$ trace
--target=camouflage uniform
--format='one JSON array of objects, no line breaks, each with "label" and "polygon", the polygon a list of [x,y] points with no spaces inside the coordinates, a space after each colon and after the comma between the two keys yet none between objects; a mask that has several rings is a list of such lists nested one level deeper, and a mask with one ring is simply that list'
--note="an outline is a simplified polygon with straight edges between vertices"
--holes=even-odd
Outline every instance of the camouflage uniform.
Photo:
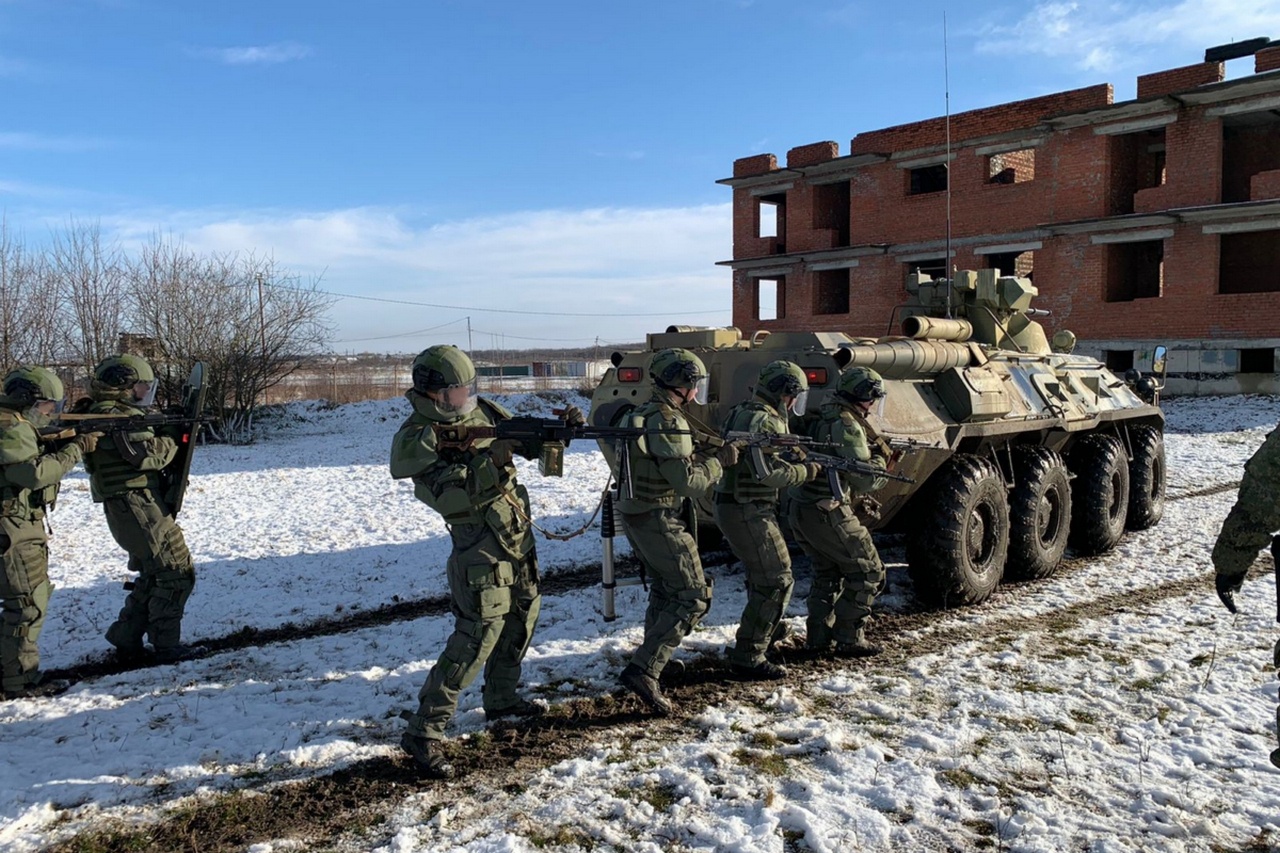
[{"label": "camouflage uniform", "polygon": [[[124,656],[138,656],[144,651],[143,640],[148,637],[160,659],[182,654],[181,624],[187,602],[195,586],[195,566],[182,531],[165,499],[159,473],[172,462],[179,448],[175,439],[149,428],[105,435],[85,458],[93,501],[103,504],[106,521],[113,538],[128,555],[128,568],[139,576],[126,586],[129,592],[115,622],[106,630],[106,639]],[[133,393],[135,382],[155,381],[149,365],[135,356],[118,356],[107,359],[96,368],[91,390],[92,403],[88,413],[120,418],[147,414]]]},{"label": "camouflage uniform", "polygon": [[[864,626],[886,574],[870,533],[854,512],[854,497],[880,489],[887,480],[843,471],[839,473],[840,496],[834,496],[827,476],[790,489],[789,523],[793,534],[813,563],[813,579],[807,602],[807,645],[815,651],[825,651],[833,647],[850,649],[864,643]],[[874,453],[868,441],[865,421],[849,401],[836,393],[824,403],[815,421],[810,426],[809,435],[818,441],[834,444],[831,454],[884,466],[889,455],[878,446]]]},{"label": "camouflage uniform", "polygon": [[[82,444],[74,442],[54,451],[40,445],[36,433],[39,418],[25,413],[32,401],[7,394],[0,396],[0,568],[0,605],[3,619],[0,623],[0,688],[6,696],[21,695],[40,683],[38,643],[53,588],[48,577],[48,550],[44,522],[45,513],[54,505],[60,480],[82,457]],[[7,380],[4,389],[11,390]]]},{"label": "camouflage uniform", "polygon": [[[747,455],[726,469],[715,489],[714,520],[737,558],[744,563],[748,597],[737,633],[735,646],[728,655],[732,667],[743,672],[768,669],[774,677],[785,674],[784,669],[765,667],[768,646],[786,611],[794,585],[789,552],[777,519],[779,490],[806,482],[812,477],[810,466],[783,461],[773,454],[760,453],[764,470],[757,471]],[[734,406],[724,421],[724,431],[776,434],[789,433],[786,408],[779,409],[779,397],[763,387],[771,364],[763,373],[754,399]],[[807,389],[803,373],[795,365],[788,365],[799,378],[796,394]]]},{"label": "camouflage uniform", "polygon": [[419,693],[419,709],[408,719],[408,735],[432,741],[440,740],[457,706],[459,695],[484,669],[483,707],[491,717],[528,704],[516,694],[522,665],[539,613],[538,567],[527,492],[517,481],[510,449],[529,459],[541,453],[541,445],[512,447],[511,442],[480,438],[465,449],[441,448],[433,425],[446,424],[456,427],[489,427],[512,416],[498,404],[481,398],[470,412],[450,411],[413,388],[405,394],[414,410],[393,438],[390,463],[392,478],[412,478],[416,497],[441,515],[448,526],[453,548],[446,567],[456,627]]}]

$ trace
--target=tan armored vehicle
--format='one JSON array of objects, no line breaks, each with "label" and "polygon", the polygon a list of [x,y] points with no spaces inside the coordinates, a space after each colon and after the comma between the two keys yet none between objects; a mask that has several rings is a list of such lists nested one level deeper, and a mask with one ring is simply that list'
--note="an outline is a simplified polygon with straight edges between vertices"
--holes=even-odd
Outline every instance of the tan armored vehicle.
[{"label": "tan armored vehicle", "polygon": [[[1043,578],[1055,573],[1069,544],[1077,555],[1095,555],[1111,549],[1127,529],[1145,529],[1160,521],[1165,497],[1164,418],[1158,406],[1159,379],[1131,374],[1122,380],[1097,361],[1068,353],[1071,334],[1058,333],[1053,349],[1030,304],[1037,291],[1030,281],[987,270],[960,272],[950,281],[914,275],[907,286],[912,300],[900,309],[902,336],[860,340],[835,332],[759,332],[747,341],[737,329],[675,327],[648,336],[646,351],[613,353],[612,365],[593,395],[592,423],[616,424],[631,407],[647,400],[651,390],[645,367],[652,352],[677,345],[697,352],[711,372],[708,404],[692,408],[693,415],[716,430],[731,406],[749,397],[761,366],[777,358],[797,362],[809,375],[811,413],[836,386],[841,370],[861,364],[882,374],[887,394],[869,420],[897,452],[891,470],[914,479],[914,484],[892,481],[874,496],[882,506],[875,529],[905,533],[909,569],[919,598],[937,607],[976,603],[988,597],[1003,578]],[[1163,375],[1164,347],[1154,351],[1154,374]],[[709,507],[702,507],[701,521],[712,525]]]}]

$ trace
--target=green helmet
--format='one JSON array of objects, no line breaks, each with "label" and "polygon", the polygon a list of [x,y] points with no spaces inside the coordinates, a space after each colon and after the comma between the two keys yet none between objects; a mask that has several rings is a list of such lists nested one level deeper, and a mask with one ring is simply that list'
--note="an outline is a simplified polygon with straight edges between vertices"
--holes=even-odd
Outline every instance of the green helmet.
[{"label": "green helmet", "polygon": [[857,366],[845,371],[841,376],[838,387],[838,393],[847,399],[856,402],[872,402],[886,396],[881,375],[874,370],[866,367]]},{"label": "green helmet", "polygon": [[454,345],[441,344],[432,346],[420,353],[413,362],[412,377],[414,389],[421,393],[440,391],[449,387],[468,386],[476,379],[476,372],[473,362],[464,352]]},{"label": "green helmet", "polygon": [[658,387],[669,389],[696,389],[694,400],[700,404],[706,404],[707,397],[708,374],[704,364],[696,354],[689,350],[681,348],[670,348],[659,351],[651,358],[648,365],[648,373]]},{"label": "green helmet", "polygon": [[109,357],[98,364],[94,372],[94,379],[105,387],[118,390],[130,388],[138,382],[152,382],[155,378],[154,372],[145,359],[134,355],[122,354]]},{"label": "green helmet", "polygon": [[797,364],[784,360],[778,360],[769,363],[763,367],[760,373],[755,393],[776,406],[784,396],[794,398],[789,410],[798,416],[804,413],[808,395],[808,382],[805,373]]},{"label": "green helmet", "polygon": [[4,377],[3,394],[27,407],[33,405],[37,402],[47,400],[60,403],[64,400],[65,392],[63,384],[56,374],[47,368],[39,366],[19,366]]}]

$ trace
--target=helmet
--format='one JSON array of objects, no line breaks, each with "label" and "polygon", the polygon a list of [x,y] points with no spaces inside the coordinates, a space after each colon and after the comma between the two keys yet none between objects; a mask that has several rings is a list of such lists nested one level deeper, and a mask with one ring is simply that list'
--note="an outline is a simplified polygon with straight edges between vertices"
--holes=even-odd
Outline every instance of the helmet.
[{"label": "helmet", "polygon": [[63,384],[54,372],[45,367],[35,366],[20,366],[5,376],[3,383],[3,394],[29,407],[40,401],[53,401],[61,404],[65,396]]},{"label": "helmet", "polygon": [[790,408],[793,414],[800,415],[804,413],[808,390],[808,382],[804,371],[796,364],[783,360],[769,362],[760,372],[756,390],[756,394],[776,404],[783,396],[795,398]]},{"label": "helmet", "polygon": [[157,385],[154,372],[145,359],[134,355],[122,354],[106,358],[98,364],[94,372],[94,382],[99,388],[114,392],[121,391],[133,392],[134,386],[138,383],[148,383],[149,389],[136,400],[144,406],[149,406],[154,401]]},{"label": "helmet", "polygon": [[681,348],[670,348],[659,351],[649,361],[648,372],[655,384],[662,388],[673,389],[693,389],[697,391],[695,401],[703,405],[707,400],[707,386],[708,374],[702,360],[694,352]]},{"label": "helmet", "polygon": [[856,402],[872,402],[886,396],[883,385],[882,378],[878,372],[869,368],[860,367],[854,367],[843,373],[840,379],[837,393],[849,400]]},{"label": "helmet", "polygon": [[412,372],[413,388],[420,393],[437,392],[450,387],[467,387],[476,379],[476,370],[472,361],[467,354],[454,345],[443,344],[432,346],[420,353],[413,362]]}]

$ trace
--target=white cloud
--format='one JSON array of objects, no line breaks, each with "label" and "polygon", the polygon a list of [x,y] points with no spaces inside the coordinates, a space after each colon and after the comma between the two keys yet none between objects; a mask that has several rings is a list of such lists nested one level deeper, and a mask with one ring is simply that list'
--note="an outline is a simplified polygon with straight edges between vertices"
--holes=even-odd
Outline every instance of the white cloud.
[{"label": "white cloud", "polygon": [[1162,48],[1176,48],[1188,57],[1182,64],[1194,64],[1206,47],[1263,36],[1280,37],[1280,0],[1181,0],[1175,3],[1121,2],[1106,0],[1078,0],[1074,2],[1040,2],[1012,24],[989,24],[979,30],[978,50],[989,53],[1034,53],[1065,60],[1081,69],[1101,72],[1149,66],[1151,54]]},{"label": "white cloud", "polygon": [[313,51],[309,46],[293,42],[280,42],[265,45],[219,48],[198,48],[193,51],[196,55],[213,59],[228,65],[278,64],[302,59],[312,55]]},{"label": "white cloud", "polygon": [[[220,214],[216,212],[163,212],[102,219],[102,228],[129,246],[148,241],[158,228],[199,252],[250,252],[269,254],[284,267],[303,276],[321,275],[323,290],[370,297],[458,306],[456,310],[343,299],[334,308],[338,340],[371,339],[429,327],[470,315],[475,328],[554,342],[637,341],[670,323],[729,324],[731,317],[731,273],[714,262],[731,257],[731,208],[726,204],[689,208],[532,211],[465,221],[425,224],[416,221],[411,211],[368,208],[310,213]],[[432,341],[407,338],[367,344],[371,348],[412,349]],[[495,313],[481,308],[549,313],[553,316]],[[574,317],[569,314],[601,314],[605,317]],[[451,331],[464,335],[462,324]]]},{"label": "white cloud", "polygon": [[108,144],[103,140],[86,137],[52,136],[37,133],[0,131],[0,149],[70,152],[93,150],[104,147]]}]

